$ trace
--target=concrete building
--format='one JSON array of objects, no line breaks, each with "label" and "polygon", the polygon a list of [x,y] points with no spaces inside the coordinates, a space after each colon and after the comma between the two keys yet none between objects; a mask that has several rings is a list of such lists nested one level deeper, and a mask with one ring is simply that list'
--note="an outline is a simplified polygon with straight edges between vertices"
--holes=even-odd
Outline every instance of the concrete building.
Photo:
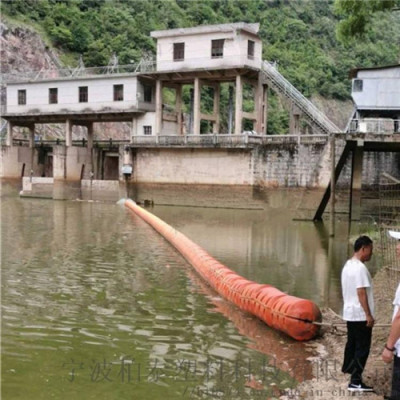
[{"label": "concrete building", "polygon": [[[260,72],[261,66],[262,43],[258,35],[259,24],[240,23],[226,24],[152,32],[151,36],[157,39],[157,58],[156,65],[150,65],[127,72],[119,72],[118,68],[109,73],[99,75],[95,69],[87,69],[77,74],[64,74],[53,71],[44,79],[27,79],[17,82],[9,82],[7,86],[7,109],[4,116],[9,122],[9,131],[7,145],[11,142],[13,125],[26,126],[34,130],[34,123],[64,122],[66,126],[66,145],[70,146],[71,126],[78,123],[89,127],[92,122],[111,121],[132,121],[132,137],[139,135],[165,135],[200,134],[201,120],[209,121],[212,125],[211,133],[220,133],[220,83],[230,82],[235,89],[235,98],[231,105],[230,122],[231,133],[239,134],[243,132],[243,119],[251,121],[253,130],[261,134],[266,134],[266,88]],[[214,108],[212,114],[201,113],[201,91],[204,86],[212,87],[214,92]],[[182,89],[185,84],[191,87],[190,122],[188,130],[184,125],[182,110]],[[250,112],[242,112],[244,84],[250,84],[254,89],[254,110]],[[168,110],[164,109],[163,96],[163,88],[175,90],[176,105]]]},{"label": "concrete building", "polygon": [[352,98],[355,106],[354,113],[349,121],[348,130],[352,132],[386,132],[391,133],[400,131],[400,64],[395,65],[365,68],[357,68],[350,71],[350,77],[352,80]]},{"label": "concrete building", "polygon": [[[154,83],[135,75],[123,73],[114,73],[116,74],[101,76],[97,75],[91,76],[64,77],[50,78],[39,81],[11,82],[7,84],[7,109],[5,117],[9,120],[11,125],[30,126],[36,122],[42,123],[53,122],[70,122],[78,124],[82,122],[86,126],[93,122],[108,121],[134,121],[134,129],[144,132],[144,126],[153,125],[155,106],[155,96]],[[144,113],[151,113],[146,118]]]},{"label": "concrete building", "polygon": [[157,71],[173,71],[189,69],[194,70],[200,70],[206,68],[229,68],[246,66],[261,69],[262,53],[262,43],[258,35],[259,24],[249,24],[241,23],[225,24],[159,31],[152,31],[151,36],[157,39]]}]

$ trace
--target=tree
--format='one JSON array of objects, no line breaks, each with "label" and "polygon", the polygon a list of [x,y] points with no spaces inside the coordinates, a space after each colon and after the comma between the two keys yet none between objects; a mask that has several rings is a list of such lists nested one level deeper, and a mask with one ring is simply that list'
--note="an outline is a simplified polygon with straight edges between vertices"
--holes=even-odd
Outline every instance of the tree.
[{"label": "tree", "polygon": [[360,37],[365,35],[368,26],[374,15],[378,12],[400,10],[400,0],[371,0],[367,1],[353,0],[335,0],[335,11],[338,16],[344,17],[343,21],[340,21],[337,27],[337,35],[339,40],[343,42],[347,42],[355,37]]},{"label": "tree", "polygon": [[50,35],[55,45],[66,49],[71,48],[71,47],[73,43],[73,36],[70,30],[63,24],[59,25],[61,26],[56,26],[50,31]]}]

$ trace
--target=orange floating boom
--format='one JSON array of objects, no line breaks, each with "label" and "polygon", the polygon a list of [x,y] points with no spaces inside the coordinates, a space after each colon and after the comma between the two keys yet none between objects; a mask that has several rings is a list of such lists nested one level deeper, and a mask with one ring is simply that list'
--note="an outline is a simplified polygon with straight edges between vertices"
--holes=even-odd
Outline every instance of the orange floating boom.
[{"label": "orange floating boom", "polygon": [[301,341],[309,340],[315,337],[320,326],[312,323],[321,321],[321,313],[319,309],[312,301],[288,295],[268,284],[259,284],[248,280],[235,273],[212,257],[207,252],[184,235],[154,215],[140,207],[129,199],[125,201],[125,206],[129,208],[150,225],[174,246],[195,269],[210,286],[226,299],[234,303],[241,309],[255,315],[271,327],[285,333],[295,339]]}]

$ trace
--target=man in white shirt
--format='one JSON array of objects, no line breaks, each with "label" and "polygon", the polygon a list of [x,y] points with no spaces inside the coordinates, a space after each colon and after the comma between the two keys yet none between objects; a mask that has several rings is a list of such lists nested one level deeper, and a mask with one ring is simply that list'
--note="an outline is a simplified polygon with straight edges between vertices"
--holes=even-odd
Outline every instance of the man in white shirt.
[{"label": "man in white shirt", "polygon": [[344,359],[342,368],[342,372],[351,374],[351,379],[347,389],[352,392],[357,391],[367,392],[373,391],[373,388],[364,384],[362,380],[362,374],[368,358],[371,344],[372,330],[374,323],[374,304],[372,286],[372,280],[369,272],[364,263],[371,259],[373,250],[373,241],[367,236],[361,236],[354,242],[354,253],[352,258],[347,261],[343,268],[341,276],[342,289],[344,305],[343,308],[343,319],[347,321],[347,341],[344,354]]},{"label": "man in white shirt", "polygon": [[[384,362],[389,363],[393,361],[393,368],[391,400],[400,400],[400,283],[399,283],[393,304],[394,306],[394,313],[393,313],[391,329],[382,354],[382,358]],[[389,231],[390,236],[399,241],[396,247],[396,253],[398,258],[400,259],[400,232],[393,231]]]}]

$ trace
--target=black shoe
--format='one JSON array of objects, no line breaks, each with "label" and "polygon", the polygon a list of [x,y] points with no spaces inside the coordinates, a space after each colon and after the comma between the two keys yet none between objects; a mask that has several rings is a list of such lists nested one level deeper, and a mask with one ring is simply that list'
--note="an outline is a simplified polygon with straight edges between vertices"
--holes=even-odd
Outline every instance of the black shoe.
[{"label": "black shoe", "polygon": [[360,384],[350,383],[348,386],[348,391],[354,392],[358,391],[359,392],[372,392],[373,390],[373,388],[364,384],[362,381]]}]

